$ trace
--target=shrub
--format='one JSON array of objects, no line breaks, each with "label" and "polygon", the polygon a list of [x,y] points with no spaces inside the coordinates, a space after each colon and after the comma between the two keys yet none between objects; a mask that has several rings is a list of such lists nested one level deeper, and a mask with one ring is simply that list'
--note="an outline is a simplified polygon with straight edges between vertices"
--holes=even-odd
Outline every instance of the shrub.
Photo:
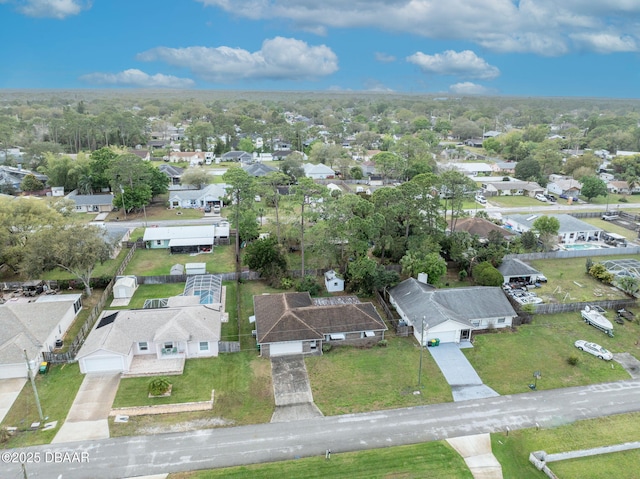
[{"label": "shrub", "polygon": [[1,427],[0,430],[0,443],[5,443],[9,440],[10,436],[9,429],[8,431],[7,427]]},{"label": "shrub", "polygon": [[628,203],[628,199],[626,197],[622,197],[617,201],[624,203]]},{"label": "shrub", "polygon": [[589,274],[600,281],[606,284],[611,284],[615,277],[613,274],[607,271],[605,266],[601,263],[595,263],[589,270]]},{"label": "shrub", "polygon": [[464,281],[468,275],[466,270],[460,270],[458,274],[459,281]]},{"label": "shrub", "polygon": [[385,339],[378,341],[377,346],[380,347],[387,347],[388,343],[389,342]]},{"label": "shrub", "polygon": [[163,395],[167,393],[171,387],[171,383],[169,382],[168,378],[164,377],[156,377],[151,380],[148,385],[148,393],[153,396],[159,396]]},{"label": "shrub", "polygon": [[296,291],[301,292],[308,291],[311,296],[317,296],[320,292],[320,287],[316,280],[313,276],[307,276],[300,280],[296,286]]},{"label": "shrub", "polygon": [[328,353],[332,348],[332,344],[330,343],[325,343],[327,342],[323,343],[322,348],[323,353]]},{"label": "shrub", "polygon": [[280,279],[280,289],[291,289],[294,285],[294,280],[288,277],[285,277]]},{"label": "shrub", "polygon": [[593,265],[593,260],[589,257],[587,257],[585,264],[587,274],[588,273],[589,273],[591,268]]},{"label": "shrub", "polygon": [[473,267],[472,272],[472,276],[477,284],[485,286],[501,286],[504,280],[502,274],[489,262],[485,261],[480,263]]},{"label": "shrub", "polygon": [[578,356],[576,355],[572,355],[567,358],[567,362],[569,365],[576,366],[580,361]]}]

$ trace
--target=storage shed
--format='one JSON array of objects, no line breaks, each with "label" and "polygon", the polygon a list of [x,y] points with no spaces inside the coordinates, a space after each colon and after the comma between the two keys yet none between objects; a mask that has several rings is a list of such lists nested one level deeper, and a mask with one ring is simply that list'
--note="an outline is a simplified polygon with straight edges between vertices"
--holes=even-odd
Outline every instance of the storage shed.
[{"label": "storage shed", "polygon": [[186,263],[185,268],[186,266],[186,275],[206,274],[206,263]]},{"label": "storage shed", "polygon": [[340,292],[344,291],[344,280],[338,276],[334,270],[329,270],[324,274],[325,280],[325,285],[328,292]]},{"label": "storage shed", "polygon": [[113,288],[113,295],[115,299],[131,298],[138,286],[137,282],[137,278],[134,276],[123,276],[117,278]]}]

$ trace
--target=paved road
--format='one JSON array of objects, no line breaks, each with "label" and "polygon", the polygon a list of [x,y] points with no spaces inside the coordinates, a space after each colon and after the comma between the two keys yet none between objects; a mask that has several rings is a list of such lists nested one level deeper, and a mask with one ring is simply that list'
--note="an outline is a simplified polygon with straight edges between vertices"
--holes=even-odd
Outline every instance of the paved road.
[{"label": "paved road", "polygon": [[[318,418],[297,422],[274,423],[182,433],[139,437],[128,437],[68,444],[64,446],[52,445],[3,452],[2,477],[22,477],[20,464],[8,464],[6,453],[21,452],[40,453],[40,463],[26,463],[28,478],[93,478],[108,479],[275,461],[311,456],[323,456],[328,447],[335,453],[417,443],[476,434],[533,427],[537,424],[543,427],[551,427],[583,419],[640,411],[640,380],[631,380],[582,387],[532,392],[517,395],[360,414]],[[74,456],[63,457],[64,452],[77,455],[77,459],[88,458],[86,463],[69,462]],[[56,458],[61,462],[45,462]]]}]

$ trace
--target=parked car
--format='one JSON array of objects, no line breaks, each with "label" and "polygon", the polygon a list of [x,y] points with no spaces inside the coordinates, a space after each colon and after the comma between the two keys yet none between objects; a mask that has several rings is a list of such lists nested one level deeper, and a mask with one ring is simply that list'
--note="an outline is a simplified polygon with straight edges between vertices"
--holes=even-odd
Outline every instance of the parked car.
[{"label": "parked car", "polygon": [[580,200],[576,197],[572,197],[566,194],[560,194],[559,196],[560,198],[568,200],[570,198],[572,198],[573,202],[577,202]]},{"label": "parked car", "polygon": [[476,195],[474,200],[481,204],[486,204],[487,200],[486,199],[483,195]]},{"label": "parked car", "polygon": [[545,283],[549,280],[542,274],[538,274],[537,277],[537,282],[540,282]]},{"label": "parked car", "polygon": [[547,202],[547,198],[542,194],[536,194],[535,196],[535,200],[536,199],[543,202]]},{"label": "parked car", "polygon": [[601,218],[602,220],[607,221],[611,221],[619,218],[619,213],[616,211],[606,211],[608,212],[604,212]]},{"label": "parked car", "polygon": [[613,359],[613,354],[609,351],[596,343],[588,342],[584,340],[577,340],[574,344],[576,348],[580,350],[585,351],[601,359],[609,361],[609,360]]},{"label": "parked car", "polygon": [[550,202],[556,202],[557,200],[555,196],[550,194],[544,194],[545,198]]},{"label": "parked car", "polygon": [[211,209],[211,205],[207,204],[204,209],[204,212],[207,213],[211,212],[212,208]]}]

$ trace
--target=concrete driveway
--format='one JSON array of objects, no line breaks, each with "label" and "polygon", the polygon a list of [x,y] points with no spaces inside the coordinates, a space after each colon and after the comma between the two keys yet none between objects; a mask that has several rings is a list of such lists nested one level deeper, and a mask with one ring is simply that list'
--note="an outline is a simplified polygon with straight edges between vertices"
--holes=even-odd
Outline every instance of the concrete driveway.
[{"label": "concrete driveway", "polygon": [[0,423],[3,421],[25,384],[27,380],[26,378],[13,378],[9,379],[4,379],[0,380]]},{"label": "concrete driveway", "polygon": [[64,423],[51,443],[60,443],[77,441],[109,438],[108,418],[120,381],[120,373],[112,374],[86,374]]},{"label": "concrete driveway", "polygon": [[462,401],[482,398],[499,396],[499,394],[484,384],[473,367],[469,362],[460,349],[459,345],[455,343],[443,343],[438,346],[427,348],[436,362],[452,389],[452,393],[454,401]]},{"label": "concrete driveway", "polygon": [[307,372],[303,357],[299,355],[283,356],[271,358],[272,378],[276,408],[270,422],[283,422],[323,416],[313,401],[313,397]]}]

